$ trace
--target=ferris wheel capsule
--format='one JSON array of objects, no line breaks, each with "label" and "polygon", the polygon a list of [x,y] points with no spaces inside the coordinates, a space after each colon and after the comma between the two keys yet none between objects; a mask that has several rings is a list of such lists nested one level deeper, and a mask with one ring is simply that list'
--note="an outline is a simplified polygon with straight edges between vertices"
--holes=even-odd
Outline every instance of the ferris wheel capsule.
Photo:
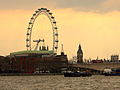
[{"label": "ferris wheel capsule", "polygon": [[55,20],[53,23],[56,24]]},{"label": "ferris wheel capsule", "polygon": [[36,16],[36,14],[33,14],[33,16]]},{"label": "ferris wheel capsule", "polygon": [[55,36],[58,36],[58,33],[55,33]]},{"label": "ferris wheel capsule", "polygon": [[26,45],[26,47],[29,47],[29,45]]},{"label": "ferris wheel capsule", "polygon": [[32,29],[28,27],[28,30]]},{"label": "ferris wheel capsule", "polygon": [[28,32],[27,35],[30,35]]},{"label": "ferris wheel capsule", "polygon": [[29,39],[26,39],[26,41],[29,41]]},{"label": "ferris wheel capsule", "polygon": [[33,17],[30,19],[35,19]]},{"label": "ferris wheel capsule", "polygon": [[43,9],[45,8],[41,8],[41,10]]},{"label": "ferris wheel capsule", "polygon": [[59,29],[56,27],[54,27],[54,29]]},{"label": "ferris wheel capsule", "polygon": [[55,40],[55,42],[60,42],[57,40]]},{"label": "ferris wheel capsule", "polygon": [[47,10],[47,8],[44,8],[44,10]]},{"label": "ferris wheel capsule", "polygon": [[37,13],[40,11],[35,11]]},{"label": "ferris wheel capsule", "polygon": [[55,47],[55,49],[58,49],[58,47]]},{"label": "ferris wheel capsule", "polygon": [[54,19],[53,15],[51,18]]},{"label": "ferris wheel capsule", "polygon": [[38,9],[39,11],[43,9],[40,9],[42,8]]},{"label": "ferris wheel capsule", "polygon": [[50,15],[52,15],[51,11],[49,14]]},{"label": "ferris wheel capsule", "polygon": [[47,8],[41,8],[41,10],[47,10]]},{"label": "ferris wheel capsule", "polygon": [[29,24],[32,24],[30,21]]}]

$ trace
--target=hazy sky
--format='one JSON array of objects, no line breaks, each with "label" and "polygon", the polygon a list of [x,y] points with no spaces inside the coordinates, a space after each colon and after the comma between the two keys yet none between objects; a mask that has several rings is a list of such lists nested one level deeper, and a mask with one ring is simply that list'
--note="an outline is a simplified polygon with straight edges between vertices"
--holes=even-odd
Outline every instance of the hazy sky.
[{"label": "hazy sky", "polygon": [[[59,53],[61,49],[60,47],[62,42],[64,45],[64,50],[66,54],[67,54],[69,58],[76,55],[77,50],[79,42],[82,46],[82,47],[84,54],[84,58],[95,58],[98,56],[101,58],[106,58],[110,56],[112,54],[120,54],[120,44],[119,40],[120,36],[120,0],[0,0],[0,32],[1,30],[0,37],[0,54],[3,55],[7,55],[11,52],[25,50],[25,45],[26,33],[29,20],[36,9],[40,8],[45,7],[49,9],[53,12],[56,19],[59,32],[59,41],[60,39],[59,48]],[[41,16],[39,17],[42,17],[37,21],[44,22],[44,23],[49,26],[49,20],[47,24],[47,22],[47,17]],[[44,18],[44,19],[42,20],[41,18]],[[45,22],[43,20],[45,20],[46,20]]]},{"label": "hazy sky", "polygon": [[69,8],[74,9],[80,11],[90,11],[105,12],[120,10],[120,0],[0,0],[0,9],[3,10],[18,10],[16,9],[28,10],[35,9],[42,6],[45,7],[53,8],[57,8],[57,9],[59,8],[64,9]]}]

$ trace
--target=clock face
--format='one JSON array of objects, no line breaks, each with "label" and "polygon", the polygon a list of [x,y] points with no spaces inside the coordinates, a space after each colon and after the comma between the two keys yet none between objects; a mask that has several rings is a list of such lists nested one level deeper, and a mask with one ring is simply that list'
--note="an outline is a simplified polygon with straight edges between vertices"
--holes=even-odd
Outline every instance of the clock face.
[{"label": "clock face", "polygon": [[80,54],[81,57],[83,54]]}]

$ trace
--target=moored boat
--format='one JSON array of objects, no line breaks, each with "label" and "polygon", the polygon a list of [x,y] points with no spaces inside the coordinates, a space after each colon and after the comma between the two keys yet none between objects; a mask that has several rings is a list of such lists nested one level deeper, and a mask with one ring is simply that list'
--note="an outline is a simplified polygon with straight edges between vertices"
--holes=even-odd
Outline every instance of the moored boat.
[{"label": "moored boat", "polygon": [[105,69],[104,71],[104,75],[107,76],[120,76],[120,68],[118,69]]},{"label": "moored boat", "polygon": [[93,75],[89,72],[79,72],[81,71],[74,72],[70,71],[72,72],[68,71],[70,72],[65,72],[64,75],[64,77],[84,77],[91,76]]}]

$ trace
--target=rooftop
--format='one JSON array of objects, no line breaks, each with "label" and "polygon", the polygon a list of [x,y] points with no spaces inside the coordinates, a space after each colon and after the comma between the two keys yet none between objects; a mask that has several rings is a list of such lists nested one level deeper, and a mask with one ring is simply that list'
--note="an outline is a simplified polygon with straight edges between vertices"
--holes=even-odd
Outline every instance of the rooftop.
[{"label": "rooftop", "polygon": [[52,50],[46,51],[48,50],[40,50],[42,51],[35,50],[29,51],[31,50],[27,51],[22,51],[10,53],[10,55],[15,55],[28,54],[54,54],[54,51]]}]

